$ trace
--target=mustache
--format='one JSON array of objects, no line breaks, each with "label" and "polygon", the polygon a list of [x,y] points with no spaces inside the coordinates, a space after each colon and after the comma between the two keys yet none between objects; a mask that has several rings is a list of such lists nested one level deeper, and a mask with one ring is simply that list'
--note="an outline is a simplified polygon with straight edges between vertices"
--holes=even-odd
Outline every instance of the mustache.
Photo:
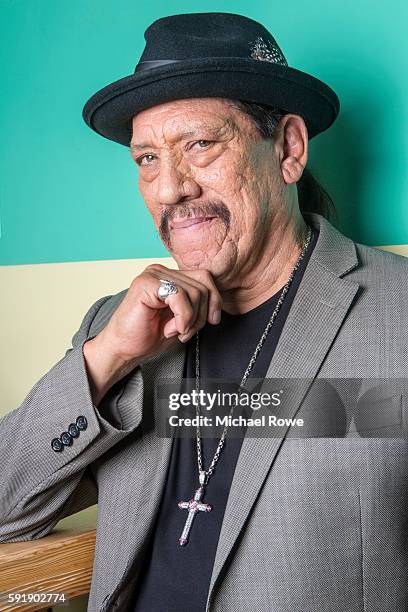
[{"label": "mustache", "polygon": [[181,204],[175,207],[168,208],[163,211],[159,227],[159,234],[163,242],[169,248],[171,245],[169,222],[175,218],[208,217],[218,217],[224,222],[228,232],[230,225],[230,212],[226,205],[221,201],[214,201],[216,200],[197,205]]}]

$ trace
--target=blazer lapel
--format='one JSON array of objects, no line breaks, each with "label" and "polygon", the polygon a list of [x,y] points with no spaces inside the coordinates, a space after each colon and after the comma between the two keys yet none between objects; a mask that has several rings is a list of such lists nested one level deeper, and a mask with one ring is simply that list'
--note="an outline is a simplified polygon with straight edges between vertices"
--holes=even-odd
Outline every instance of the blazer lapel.
[{"label": "blazer lapel", "polygon": [[[318,371],[348,312],[359,287],[357,283],[341,277],[358,265],[354,243],[335,229],[324,217],[316,214],[307,214],[309,222],[320,229],[320,234],[295,297],[265,378],[302,378],[292,386],[290,400],[282,403],[279,415],[285,418],[293,418]],[[208,611],[217,580],[234,546],[288,430],[284,428],[278,437],[260,438],[246,437],[243,442],[234,475],[223,521],[211,579],[207,605]]]}]

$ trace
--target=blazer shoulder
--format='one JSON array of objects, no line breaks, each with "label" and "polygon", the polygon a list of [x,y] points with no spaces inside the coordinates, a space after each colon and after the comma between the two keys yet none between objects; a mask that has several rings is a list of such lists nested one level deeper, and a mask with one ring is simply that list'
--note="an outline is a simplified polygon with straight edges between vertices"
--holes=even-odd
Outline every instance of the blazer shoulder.
[{"label": "blazer shoulder", "polygon": [[102,305],[99,309],[92,322],[91,326],[89,330],[89,336],[93,336],[98,334],[107,324],[111,317],[122,301],[126,295],[129,288],[126,288],[115,294],[109,297]]},{"label": "blazer shoulder", "polygon": [[[377,303],[385,302],[404,305],[408,291],[408,257],[407,257],[373,247],[358,243],[354,243],[359,264],[355,269],[350,272],[350,278],[360,284],[360,286],[364,291],[366,298]],[[406,312],[406,308],[402,309]]]}]

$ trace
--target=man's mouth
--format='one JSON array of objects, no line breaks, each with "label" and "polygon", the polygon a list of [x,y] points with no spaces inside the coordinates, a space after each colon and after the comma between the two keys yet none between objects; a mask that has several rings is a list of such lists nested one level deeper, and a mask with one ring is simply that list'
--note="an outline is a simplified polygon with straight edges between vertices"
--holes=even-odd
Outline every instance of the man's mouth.
[{"label": "man's mouth", "polygon": [[196,225],[205,223],[211,221],[214,217],[198,217],[194,218],[190,218],[182,220],[172,221],[170,224],[170,230],[174,230],[186,228]]}]

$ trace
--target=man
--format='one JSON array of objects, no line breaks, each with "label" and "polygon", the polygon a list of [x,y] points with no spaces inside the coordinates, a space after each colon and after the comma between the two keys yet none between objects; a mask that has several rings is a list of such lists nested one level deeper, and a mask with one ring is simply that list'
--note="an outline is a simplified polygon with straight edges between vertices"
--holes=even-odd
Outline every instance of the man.
[{"label": "man", "polygon": [[[1,459],[4,475],[0,521],[1,542],[13,542],[46,536],[60,519],[98,502],[97,540],[89,610],[154,611],[186,610],[288,612],[400,611],[408,608],[407,563],[407,445],[404,437],[367,437],[358,414],[349,418],[350,397],[342,397],[347,409],[340,414],[336,430],[309,437],[298,436],[287,423],[276,436],[234,436],[224,430],[220,439],[204,438],[198,430],[188,437],[157,435],[160,413],[154,384],[164,377],[183,386],[186,379],[220,378],[249,386],[249,378],[357,380],[358,390],[362,380],[406,378],[408,369],[406,300],[408,261],[352,241],[336,230],[323,215],[299,208],[298,188],[307,163],[308,139],[329,128],[339,112],[338,98],[330,88],[313,77],[289,67],[275,40],[263,26],[242,16],[220,13],[170,16],[154,22],[146,32],[146,47],[134,74],[102,89],[85,104],[84,119],[95,132],[129,147],[139,171],[139,188],[162,239],[179,268],[150,265],[120,294],[100,298],[88,311],[66,354],[32,389],[22,405],[1,421]],[[293,418],[303,406],[308,386],[300,383],[278,414]],[[406,395],[397,389],[389,399],[398,416],[406,415]],[[329,420],[335,406],[327,400],[320,415]]]}]

